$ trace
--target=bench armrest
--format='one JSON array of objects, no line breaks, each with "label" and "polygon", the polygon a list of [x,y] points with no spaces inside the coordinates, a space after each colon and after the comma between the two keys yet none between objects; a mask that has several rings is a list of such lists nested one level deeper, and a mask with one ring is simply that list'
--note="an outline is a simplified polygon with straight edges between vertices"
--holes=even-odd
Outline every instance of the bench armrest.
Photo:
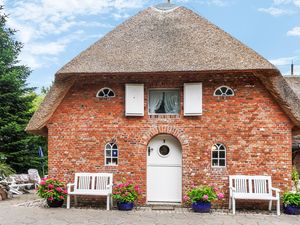
[{"label": "bench armrest", "polygon": [[67,190],[69,194],[71,191],[71,187],[76,185],[73,183],[68,183],[67,186]]},{"label": "bench armrest", "polygon": [[272,186],[271,190],[278,192],[281,192],[281,190],[277,188],[273,188]]},{"label": "bench armrest", "polygon": [[271,187],[271,190],[276,192],[276,197],[279,198],[279,193],[282,191],[280,189]]},{"label": "bench armrest", "polygon": [[236,191],[236,188],[231,186],[229,186],[230,190],[235,191]]}]

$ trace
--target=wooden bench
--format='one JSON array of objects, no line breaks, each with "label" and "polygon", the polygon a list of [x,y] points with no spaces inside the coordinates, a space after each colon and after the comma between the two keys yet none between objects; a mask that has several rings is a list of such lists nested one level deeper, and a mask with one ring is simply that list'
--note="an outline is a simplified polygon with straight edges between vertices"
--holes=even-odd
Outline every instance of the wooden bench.
[{"label": "wooden bench", "polygon": [[[273,200],[277,201],[277,215],[280,215],[280,196],[279,194],[280,190],[272,187],[272,183],[271,176],[253,176],[237,175],[229,176],[229,189],[230,193],[229,200],[229,210],[232,206],[233,214],[235,214],[236,208],[236,199],[255,200],[265,200],[269,201],[269,209],[271,212],[272,206],[272,202]],[[275,196],[273,196],[273,191],[275,192]]]},{"label": "wooden bench", "polygon": [[77,201],[76,196],[79,195],[100,196],[107,196],[107,210],[111,209],[112,199],[113,174],[107,173],[75,173],[75,179],[74,183],[69,183],[67,186],[68,190],[67,201],[67,209],[71,208],[70,207],[70,199],[71,195],[74,195],[75,199],[75,203]]}]

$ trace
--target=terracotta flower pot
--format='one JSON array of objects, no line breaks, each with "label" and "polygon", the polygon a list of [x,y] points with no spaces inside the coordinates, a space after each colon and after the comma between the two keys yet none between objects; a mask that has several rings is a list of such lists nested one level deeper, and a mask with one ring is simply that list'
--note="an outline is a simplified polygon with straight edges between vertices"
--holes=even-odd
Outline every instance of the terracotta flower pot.
[{"label": "terracotta flower pot", "polygon": [[195,202],[197,203],[192,203],[192,208],[194,212],[203,213],[209,213],[211,208],[211,203],[209,202]]},{"label": "terracotta flower pot", "polygon": [[52,200],[52,201],[47,199],[47,203],[49,207],[53,208],[57,208],[62,206],[64,202],[64,200],[54,200],[56,199]]}]

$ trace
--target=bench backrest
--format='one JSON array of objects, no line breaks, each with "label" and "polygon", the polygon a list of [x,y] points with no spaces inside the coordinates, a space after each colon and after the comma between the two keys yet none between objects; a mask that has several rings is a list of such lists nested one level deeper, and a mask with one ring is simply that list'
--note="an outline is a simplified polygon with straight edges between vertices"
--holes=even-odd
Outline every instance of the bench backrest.
[{"label": "bench backrest", "polygon": [[104,194],[106,193],[110,193],[112,192],[113,178],[113,174],[107,173],[75,173],[74,190],[74,191],[78,192],[82,192],[86,193],[87,192],[95,192]]},{"label": "bench backrest", "polygon": [[[272,183],[271,176],[256,176],[236,175],[232,175],[234,176],[229,176],[229,184],[230,186],[235,188],[237,193],[257,194],[266,195],[272,195],[271,187],[272,189]],[[232,192],[230,189],[230,194],[232,194]]]}]

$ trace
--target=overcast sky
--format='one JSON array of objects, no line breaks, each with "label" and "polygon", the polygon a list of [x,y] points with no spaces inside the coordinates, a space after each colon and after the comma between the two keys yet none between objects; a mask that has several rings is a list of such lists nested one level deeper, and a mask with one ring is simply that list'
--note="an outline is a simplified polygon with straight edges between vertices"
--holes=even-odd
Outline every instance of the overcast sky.
[{"label": "overcast sky", "polygon": [[[5,5],[5,12],[9,15],[8,26],[18,30],[17,39],[25,44],[20,57],[21,62],[29,66],[33,71],[29,79],[29,85],[37,87],[49,86],[53,80],[55,72],[74,57],[115,27],[139,11],[149,6],[164,2],[164,0],[0,0],[0,4]],[[269,60],[279,68],[283,74],[289,74],[292,59],[296,65],[296,72],[300,75],[300,0],[172,0],[174,4],[185,6],[195,11],[243,42]]]}]

